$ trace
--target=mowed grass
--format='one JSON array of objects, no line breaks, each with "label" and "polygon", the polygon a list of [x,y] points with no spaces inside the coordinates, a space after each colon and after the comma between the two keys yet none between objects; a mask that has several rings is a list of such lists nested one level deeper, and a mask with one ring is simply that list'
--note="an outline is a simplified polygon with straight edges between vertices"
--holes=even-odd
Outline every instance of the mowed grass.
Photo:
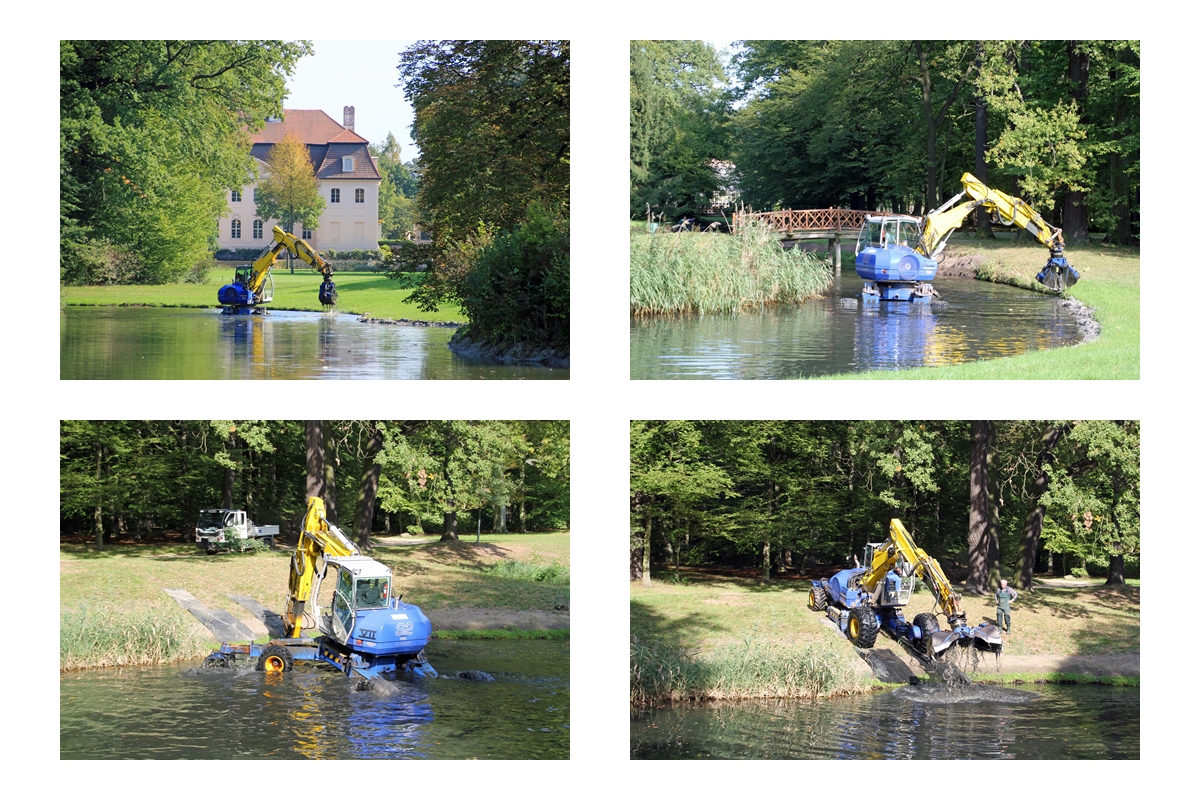
[{"label": "mowed grass", "polygon": [[[656,579],[650,589],[631,583],[631,634],[641,639],[710,653],[750,636],[773,643],[821,642],[837,634],[821,622],[825,615],[807,609],[809,581],[782,579],[765,585],[757,580],[715,576],[692,570],[681,571],[688,583],[678,584]],[[1017,655],[1088,655],[1138,652],[1140,648],[1140,586],[1036,587],[1034,592],[1021,592],[1019,601],[1013,605],[1013,634],[1005,637],[1005,653]],[[993,598],[964,595],[963,604],[971,625],[996,621]],[[914,596],[904,615],[909,619],[933,608],[933,596],[924,588]],[[846,655],[855,658],[847,640]]]},{"label": "mowed grass", "polygon": [[[284,546],[267,553],[207,556],[190,545],[113,545],[100,550],[91,545],[60,545],[60,613],[77,617],[84,609],[127,620],[152,617],[191,625],[192,617],[161,590],[165,588],[184,588],[208,608],[227,610],[239,619],[250,615],[225,595],[235,593],[249,596],[280,613],[286,604],[290,549]],[[484,535],[477,546],[472,535],[456,543],[431,542],[399,546],[378,546],[369,554],[394,569],[394,591],[426,611],[452,606],[476,606],[525,610],[548,610],[571,603],[569,582],[552,583],[507,576],[491,568],[508,560],[531,564],[557,564],[569,571],[570,539],[568,532],[537,534]],[[204,655],[215,643],[201,635],[187,657]]]},{"label": "mowed grass", "polygon": [[[1008,380],[1059,379],[1066,380],[1137,380],[1140,376],[1140,251],[1136,248],[1095,244],[1067,249],[1067,259],[1081,274],[1079,282],[1065,292],[1093,310],[1102,330],[1097,340],[1076,346],[1034,352],[1012,357],[948,366],[892,371],[881,370],[832,376],[826,379],[883,380],[954,380],[963,379]],[[980,274],[996,282],[1043,290],[1034,278],[1047,260],[1047,249],[1036,243],[1016,244],[1003,240],[987,242],[955,237],[945,251],[948,256],[981,255],[984,259]]]},{"label": "mowed grass", "polygon": [[[334,279],[338,293],[336,311],[385,319],[404,319],[443,322],[465,322],[465,315],[456,307],[443,306],[436,312],[423,311],[408,301],[413,289],[400,288],[397,282],[381,274],[334,272]],[[216,297],[220,287],[233,279],[233,267],[224,267],[210,272],[206,284],[191,284],[61,287],[65,305],[108,306],[156,306],[213,308],[218,306]],[[266,308],[282,310],[323,311],[317,294],[321,281],[319,273],[307,268],[292,274],[277,268],[274,272],[275,296]]]}]

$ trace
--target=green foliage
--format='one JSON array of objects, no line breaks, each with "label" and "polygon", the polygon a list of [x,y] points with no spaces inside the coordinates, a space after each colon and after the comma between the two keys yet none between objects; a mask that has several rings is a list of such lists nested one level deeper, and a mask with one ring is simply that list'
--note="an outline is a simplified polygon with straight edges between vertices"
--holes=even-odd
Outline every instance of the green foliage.
[{"label": "green foliage", "polygon": [[503,345],[521,343],[535,347],[570,348],[570,233],[568,220],[552,216],[541,204],[534,202],[516,229],[492,237],[479,249],[456,294],[463,310],[470,320],[469,332],[472,340]]},{"label": "green foliage", "polygon": [[648,211],[658,219],[672,219],[711,201],[724,187],[712,163],[727,158],[729,143],[724,129],[728,100],[725,72],[713,47],[701,41],[633,41],[630,45],[630,151],[631,217],[645,217]]},{"label": "green foliage", "polygon": [[400,55],[400,75],[406,96],[415,110],[413,134],[421,156],[418,203],[439,246],[468,237],[482,223],[504,230],[515,227],[532,201],[539,201],[552,213],[566,215],[569,201],[570,155],[570,47],[567,41],[457,40],[418,42]]},{"label": "green foliage", "polygon": [[541,582],[559,585],[570,585],[570,572],[568,567],[556,561],[545,563],[537,561],[531,562],[524,562],[516,560],[506,559],[495,564],[487,569],[489,573],[497,577],[513,580],[532,582]]},{"label": "green foliage", "polygon": [[88,243],[110,244],[135,258],[139,268],[125,277],[144,284],[175,281],[208,253],[218,218],[225,210],[225,191],[246,185],[254,174],[245,129],[260,129],[269,114],[280,114],[286,79],[300,57],[311,52],[310,44],[268,41],[64,41],[60,43],[60,265],[62,281],[91,282],[95,260]]},{"label": "green foliage", "polygon": [[729,313],[763,305],[800,302],[827,289],[832,279],[831,271],[818,257],[798,249],[783,249],[768,229],[757,225],[748,227],[738,236],[698,233],[630,235],[630,313]]}]

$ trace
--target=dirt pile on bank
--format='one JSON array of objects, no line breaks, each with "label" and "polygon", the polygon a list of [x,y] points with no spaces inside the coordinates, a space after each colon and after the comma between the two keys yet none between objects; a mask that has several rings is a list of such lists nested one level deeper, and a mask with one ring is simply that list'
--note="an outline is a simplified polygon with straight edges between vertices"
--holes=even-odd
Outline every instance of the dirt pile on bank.
[{"label": "dirt pile on bank", "polygon": [[949,277],[976,278],[978,269],[983,261],[983,257],[979,255],[946,255],[940,260],[937,275],[941,277]]}]

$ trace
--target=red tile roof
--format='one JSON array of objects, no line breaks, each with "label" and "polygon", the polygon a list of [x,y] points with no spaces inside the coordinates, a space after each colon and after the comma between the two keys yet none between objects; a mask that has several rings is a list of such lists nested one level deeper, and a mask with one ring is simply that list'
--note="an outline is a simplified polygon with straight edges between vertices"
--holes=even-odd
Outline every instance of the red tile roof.
[{"label": "red tile roof", "polygon": [[285,134],[292,133],[309,145],[326,144],[332,141],[367,143],[368,140],[344,127],[321,110],[297,110],[285,109],[283,120],[278,122],[267,122],[261,131],[249,135],[253,144],[266,143],[275,143],[281,140]]},{"label": "red tile roof", "polygon": [[[262,131],[250,135],[252,144],[251,153],[257,159],[268,162],[271,147],[289,133],[298,136],[308,147],[315,174],[320,179],[365,179],[380,180],[380,174],[367,148],[368,140],[336,122],[321,110],[285,110],[283,122],[267,122]],[[354,171],[342,172],[342,158],[346,156],[354,157]]]}]

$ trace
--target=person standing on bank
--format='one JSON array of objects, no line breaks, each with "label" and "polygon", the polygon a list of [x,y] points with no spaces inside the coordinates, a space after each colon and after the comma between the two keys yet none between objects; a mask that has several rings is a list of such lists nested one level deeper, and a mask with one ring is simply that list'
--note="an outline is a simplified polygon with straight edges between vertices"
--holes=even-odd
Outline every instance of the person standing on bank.
[{"label": "person standing on bank", "polygon": [[1018,597],[1018,593],[1008,585],[1006,580],[1001,580],[1000,585],[996,592],[996,619],[997,625],[1005,632],[1010,632],[1012,627],[1010,611],[1010,602],[1015,602]]}]

